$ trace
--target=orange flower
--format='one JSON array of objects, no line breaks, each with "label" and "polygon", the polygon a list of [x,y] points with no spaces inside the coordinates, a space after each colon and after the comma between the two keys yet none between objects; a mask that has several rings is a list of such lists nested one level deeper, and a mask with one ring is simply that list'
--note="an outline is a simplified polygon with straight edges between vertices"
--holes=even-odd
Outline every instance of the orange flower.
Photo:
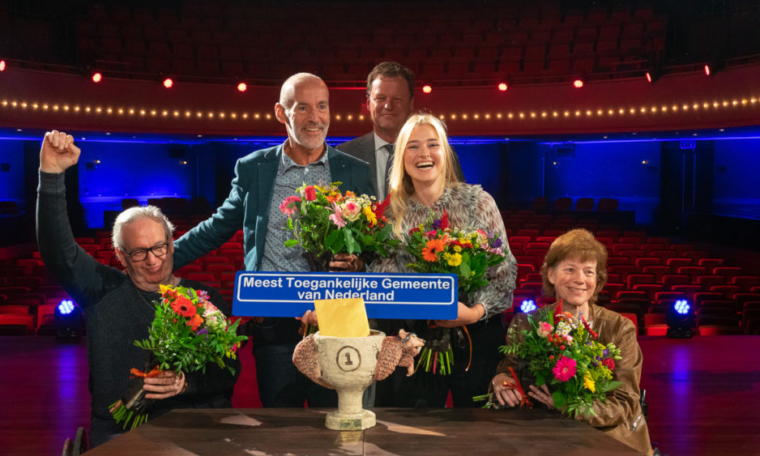
[{"label": "orange flower", "polygon": [[354,192],[350,191],[346,191],[345,193],[345,197],[354,197],[357,195]]},{"label": "orange flower", "polygon": [[197,313],[195,306],[189,299],[183,296],[179,296],[171,305],[174,312],[181,315],[185,317],[191,317]]},{"label": "orange flower", "polygon": [[422,249],[423,259],[429,262],[434,262],[438,260],[436,253],[443,252],[444,250],[444,241],[440,239],[432,239],[427,242],[426,247]]},{"label": "orange flower", "polygon": [[203,319],[196,313],[196,314],[192,316],[193,317],[189,319],[186,324],[191,327],[192,330],[195,331],[197,330],[199,326],[203,323]]}]

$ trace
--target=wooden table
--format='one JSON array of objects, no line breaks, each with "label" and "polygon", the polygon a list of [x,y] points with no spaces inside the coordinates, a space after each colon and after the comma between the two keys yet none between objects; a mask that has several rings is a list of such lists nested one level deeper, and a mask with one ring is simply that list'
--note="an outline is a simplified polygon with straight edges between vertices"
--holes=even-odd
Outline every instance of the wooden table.
[{"label": "wooden table", "polygon": [[589,426],[547,410],[530,410],[438,409],[434,410],[376,409],[378,424],[365,431],[334,431],[324,428],[325,409],[191,409],[173,411],[88,452],[92,456],[138,454],[147,456],[180,455],[218,456],[223,455],[258,456],[273,455],[369,455],[380,456],[403,455],[445,456],[454,455],[548,455],[608,455],[623,456],[640,454],[632,449]]}]

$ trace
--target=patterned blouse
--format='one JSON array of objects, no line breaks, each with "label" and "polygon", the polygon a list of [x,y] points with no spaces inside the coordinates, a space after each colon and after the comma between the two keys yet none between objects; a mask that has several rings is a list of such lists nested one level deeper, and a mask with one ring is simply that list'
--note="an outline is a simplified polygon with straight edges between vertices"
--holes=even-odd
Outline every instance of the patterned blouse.
[{"label": "patterned blouse", "polygon": [[[476,291],[473,295],[472,304],[481,303],[485,309],[484,319],[497,315],[510,308],[512,304],[517,274],[517,266],[515,258],[509,250],[505,227],[498,208],[493,198],[478,185],[459,183],[445,189],[442,195],[433,205],[434,218],[440,218],[446,209],[449,215],[450,226],[460,229],[476,228],[487,232],[496,231],[503,243],[502,249],[507,253],[506,260],[498,265],[487,270],[485,276],[489,281],[488,285]],[[414,261],[414,257],[401,247],[392,257],[373,262],[367,269],[371,272],[385,273],[412,272],[406,265]],[[408,233],[410,229],[426,222],[432,209],[411,198],[402,224],[401,233]],[[390,221],[394,218],[390,207],[385,214]]]}]

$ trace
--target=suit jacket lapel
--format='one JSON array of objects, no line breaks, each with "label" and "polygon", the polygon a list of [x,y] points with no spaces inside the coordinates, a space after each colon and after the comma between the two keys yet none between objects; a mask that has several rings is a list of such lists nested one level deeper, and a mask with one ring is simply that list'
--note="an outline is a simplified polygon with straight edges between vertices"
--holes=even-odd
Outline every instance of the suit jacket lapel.
[{"label": "suit jacket lapel", "polygon": [[257,199],[259,210],[257,215],[256,226],[257,268],[259,268],[263,257],[264,249],[267,233],[268,222],[275,181],[282,152],[282,146],[270,150],[264,157],[264,160],[258,163],[257,170]]},{"label": "suit jacket lapel", "polygon": [[349,164],[344,160],[342,158],[334,148],[328,146],[328,151],[327,149],[331,178],[333,182],[342,182],[341,189],[342,190],[353,188],[352,183],[352,176]]}]

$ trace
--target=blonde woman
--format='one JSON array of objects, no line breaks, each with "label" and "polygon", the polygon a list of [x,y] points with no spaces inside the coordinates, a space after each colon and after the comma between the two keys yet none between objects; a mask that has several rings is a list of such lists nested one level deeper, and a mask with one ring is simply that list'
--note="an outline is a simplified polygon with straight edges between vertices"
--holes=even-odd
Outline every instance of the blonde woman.
[{"label": "blonde woman", "polygon": [[[389,175],[390,206],[386,214],[392,222],[394,235],[400,239],[413,228],[425,222],[432,212],[435,218],[440,218],[445,210],[449,214],[450,227],[462,229],[474,228],[498,233],[505,251],[509,252],[504,225],[494,199],[478,185],[470,185],[458,182],[453,164],[453,152],[448,142],[446,128],[440,119],[428,114],[417,114],[410,117],[402,128],[396,141],[395,152]],[[427,321],[405,321],[406,329],[415,332],[430,343],[445,344],[448,337],[454,353],[454,362],[451,375],[444,376],[420,370],[396,388],[397,406],[432,407],[443,407],[450,390],[456,407],[476,407],[471,398],[482,393],[483,385],[487,385],[501,357],[497,348],[504,343],[505,331],[501,314],[511,307],[517,269],[515,258],[508,252],[506,261],[485,272],[490,284],[473,293],[471,303],[458,302],[458,319],[431,322],[436,329],[431,332]],[[368,269],[373,272],[412,272],[406,265],[415,259],[402,248],[393,257],[373,263]],[[472,348],[464,335],[463,327],[467,328],[472,341]]]}]

